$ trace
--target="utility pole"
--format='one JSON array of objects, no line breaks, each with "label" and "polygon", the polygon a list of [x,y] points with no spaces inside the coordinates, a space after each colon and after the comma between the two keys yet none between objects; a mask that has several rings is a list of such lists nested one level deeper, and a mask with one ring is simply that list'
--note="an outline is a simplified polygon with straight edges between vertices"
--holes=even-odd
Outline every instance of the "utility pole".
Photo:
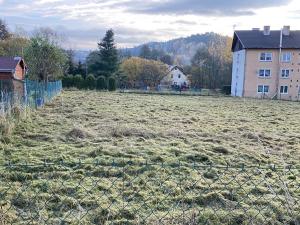
[{"label": "utility pole", "polygon": [[87,61],[85,61],[85,68],[86,72],[85,70],[86,74],[86,79],[88,75],[88,72]]},{"label": "utility pole", "polygon": [[281,68],[281,62],[282,56],[283,40],[283,30],[281,27],[280,34],[280,40],[279,51],[279,55],[278,68],[279,66],[278,74],[276,82],[276,93],[275,95],[278,99],[280,92],[280,84]]}]

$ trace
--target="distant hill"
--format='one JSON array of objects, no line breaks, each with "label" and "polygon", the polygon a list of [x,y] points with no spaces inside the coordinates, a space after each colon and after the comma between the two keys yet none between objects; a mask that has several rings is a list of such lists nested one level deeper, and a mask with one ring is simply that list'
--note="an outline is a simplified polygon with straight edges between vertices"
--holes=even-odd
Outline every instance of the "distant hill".
[{"label": "distant hill", "polygon": [[[192,58],[195,54],[198,49],[207,45],[217,39],[223,39],[224,41],[230,37],[220,35],[215,33],[206,33],[204,34],[198,34],[194,35],[184,38],[180,38],[164,42],[151,42],[146,44],[152,49],[161,50],[169,54],[174,57],[176,63],[180,65],[189,65]],[[132,56],[139,56],[141,49],[143,45],[140,45],[132,48],[122,49],[121,52],[125,54],[129,54]]]},{"label": "distant hill", "polygon": [[[198,34],[183,38],[174,39],[169,41],[163,42],[154,42],[146,43],[152,50],[155,49],[160,51],[164,51],[166,53],[170,55],[175,59],[175,63],[182,66],[189,65],[191,60],[195,54],[198,49],[207,45],[215,40],[222,40],[226,41],[229,37],[220,35],[215,33],[207,33],[203,34]],[[119,49],[120,53],[124,55],[139,56],[141,49],[144,45],[140,45],[132,48]],[[74,57],[76,62],[80,61],[84,63],[86,61],[86,57],[90,54],[91,51],[79,50],[74,50],[75,55]]]},{"label": "distant hill", "polygon": [[74,50],[74,59],[77,64],[79,61],[83,63],[85,63],[87,57],[90,53],[90,51],[84,50]]}]

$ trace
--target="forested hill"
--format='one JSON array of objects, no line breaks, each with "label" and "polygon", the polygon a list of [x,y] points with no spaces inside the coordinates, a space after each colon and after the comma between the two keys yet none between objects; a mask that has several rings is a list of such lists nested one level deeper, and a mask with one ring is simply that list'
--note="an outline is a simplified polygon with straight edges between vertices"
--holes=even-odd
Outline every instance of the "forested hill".
[{"label": "forested hill", "polygon": [[[230,37],[220,35],[215,33],[206,33],[204,34],[198,34],[194,35],[184,38],[180,38],[172,40],[165,42],[151,42],[146,44],[153,50],[154,49],[159,51],[163,51],[168,54],[172,56],[177,64],[184,65],[189,65],[193,57],[198,49],[202,47],[207,46],[212,43],[216,43],[220,44],[224,43],[224,45],[230,41]],[[121,51],[125,54],[129,54],[132,56],[139,56],[143,45],[140,45],[133,48],[124,49]]]}]

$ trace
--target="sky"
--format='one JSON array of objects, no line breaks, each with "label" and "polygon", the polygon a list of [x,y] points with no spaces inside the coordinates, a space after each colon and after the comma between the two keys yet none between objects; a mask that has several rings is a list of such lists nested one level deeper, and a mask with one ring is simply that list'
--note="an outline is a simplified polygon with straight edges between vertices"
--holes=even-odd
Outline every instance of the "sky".
[{"label": "sky", "polygon": [[272,29],[279,29],[285,25],[290,25],[292,30],[300,30],[300,7],[299,0],[21,0],[0,0],[0,18],[5,20],[11,31],[21,28],[30,34],[35,29],[39,27],[49,27],[55,30],[64,37],[63,47],[73,49],[91,50],[96,48],[98,43],[104,35],[106,30],[111,28],[115,30],[117,46],[121,48],[134,46],[153,41],[165,41],[180,37],[185,37],[194,34],[199,34],[207,32],[215,32],[220,34],[232,36],[234,29],[240,30],[256,28],[261,28],[265,25],[270,25]]}]

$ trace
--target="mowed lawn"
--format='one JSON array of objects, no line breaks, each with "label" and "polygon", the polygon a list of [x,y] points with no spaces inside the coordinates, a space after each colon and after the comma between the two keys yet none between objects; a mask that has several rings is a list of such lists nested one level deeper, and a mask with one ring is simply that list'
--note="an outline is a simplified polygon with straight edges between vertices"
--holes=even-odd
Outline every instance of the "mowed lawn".
[{"label": "mowed lawn", "polygon": [[[52,103],[36,111],[32,111],[27,120],[17,126],[14,135],[2,143],[1,158],[2,164],[9,162],[23,165],[1,167],[0,172],[0,213],[8,224],[126,224],[130,225],[187,224],[299,224],[299,169],[288,170],[262,169],[258,166],[267,167],[270,163],[282,167],[289,163],[299,167],[300,151],[300,106],[298,102],[291,102],[225,98],[177,96],[145,95],[83,91],[66,91]],[[55,164],[43,164],[44,160]]]},{"label": "mowed lawn", "polygon": [[4,144],[2,143],[1,159],[2,163],[10,161],[14,163],[37,163],[45,160],[52,161],[76,161],[80,160],[88,162],[99,160],[103,161],[122,160],[162,162],[202,163],[223,165],[228,163],[233,165],[284,164],[298,164],[300,159],[300,102],[291,102],[244,99],[203,97],[144,95],[96,92],[92,91],[65,91],[61,96],[57,97],[55,101],[41,109],[32,112],[26,121],[18,125],[14,135]]}]

